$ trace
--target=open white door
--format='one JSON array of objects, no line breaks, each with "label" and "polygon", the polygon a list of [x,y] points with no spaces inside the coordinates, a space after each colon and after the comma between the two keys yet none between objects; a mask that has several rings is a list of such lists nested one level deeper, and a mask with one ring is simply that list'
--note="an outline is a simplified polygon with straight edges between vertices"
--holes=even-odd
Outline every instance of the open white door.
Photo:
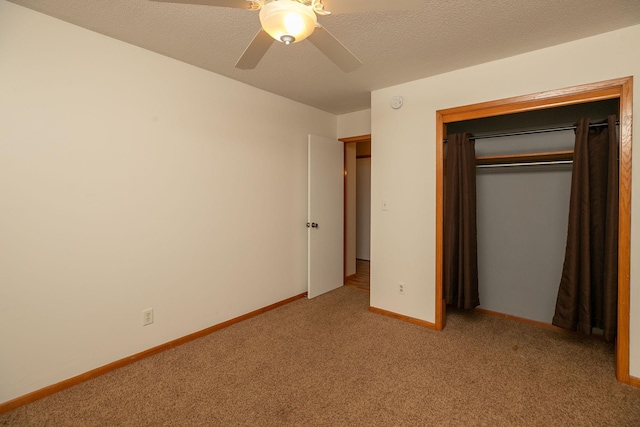
[{"label": "open white door", "polygon": [[337,288],[343,285],[344,242],[343,238],[344,168],[344,152],[343,143],[335,140],[309,134],[308,148],[308,297],[312,298]]}]

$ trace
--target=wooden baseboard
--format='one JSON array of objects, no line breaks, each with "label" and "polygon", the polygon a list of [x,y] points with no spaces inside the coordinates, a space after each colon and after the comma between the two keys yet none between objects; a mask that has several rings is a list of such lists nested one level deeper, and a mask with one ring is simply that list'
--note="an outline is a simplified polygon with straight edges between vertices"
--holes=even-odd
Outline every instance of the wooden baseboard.
[{"label": "wooden baseboard", "polygon": [[629,379],[629,384],[632,386],[640,388],[640,378],[635,378],[637,377],[630,376]]},{"label": "wooden baseboard", "polygon": [[0,404],[0,414],[7,412],[81,383],[92,379],[137,361],[176,347],[186,343],[205,336],[219,330],[269,311],[297,300],[305,297],[307,293],[303,293],[289,298],[221,323],[171,341],[119,360],[52,385],[43,388]]},{"label": "wooden baseboard", "polygon": [[397,319],[403,321],[425,327],[436,331],[436,325],[432,323],[419,319],[408,316],[403,315],[389,311],[374,307],[369,307],[369,311],[374,313],[379,314]]}]

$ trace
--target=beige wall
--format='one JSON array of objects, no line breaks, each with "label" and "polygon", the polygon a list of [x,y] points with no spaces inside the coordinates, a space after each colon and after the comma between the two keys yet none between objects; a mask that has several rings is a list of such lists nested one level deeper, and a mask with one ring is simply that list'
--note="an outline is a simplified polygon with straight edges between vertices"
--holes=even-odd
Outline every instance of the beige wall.
[{"label": "beige wall", "polygon": [[[435,321],[435,136],[435,114],[437,110],[628,76],[640,77],[640,56],[636,53],[640,42],[640,25],[590,38],[376,91],[372,95],[372,149],[375,154],[372,159],[372,255],[376,268],[371,275],[371,304],[376,307],[431,322]],[[632,223],[631,272],[631,376],[640,377],[640,257],[640,228],[636,222]],[[640,183],[634,174],[633,183],[632,212],[640,212]],[[398,110],[390,109],[389,100],[396,95],[404,97],[404,106]],[[405,282],[405,296],[396,292],[397,282]],[[380,211],[381,199],[388,199],[389,211]],[[634,109],[640,112],[640,95],[635,94]],[[633,169],[640,170],[640,156],[635,155]]]},{"label": "beige wall", "polygon": [[337,130],[338,134],[338,138],[344,138],[371,134],[371,110],[368,109],[340,115],[338,117]]},{"label": "beige wall", "polygon": [[[0,0],[0,342],[0,403],[306,291],[307,133],[336,138],[337,117]],[[141,311],[151,306],[155,309],[155,324],[141,327]]]}]

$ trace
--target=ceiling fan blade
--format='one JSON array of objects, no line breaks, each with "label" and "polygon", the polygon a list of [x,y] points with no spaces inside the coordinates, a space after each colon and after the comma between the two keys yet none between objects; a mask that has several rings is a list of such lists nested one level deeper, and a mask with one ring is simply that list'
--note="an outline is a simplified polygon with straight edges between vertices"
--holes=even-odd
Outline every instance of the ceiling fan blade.
[{"label": "ceiling fan blade", "polygon": [[244,0],[150,0],[155,2],[176,3],[186,4],[205,5],[221,7],[235,8],[246,9],[251,9],[252,3],[248,1]]},{"label": "ceiling fan blade", "polygon": [[422,0],[322,0],[322,4],[326,7],[323,8],[333,14],[338,14],[364,12],[374,12],[400,10],[411,10],[418,9],[425,2]]},{"label": "ceiling fan blade", "polygon": [[256,35],[237,62],[235,67],[241,69],[254,69],[263,57],[273,42],[275,40],[267,33],[261,29]]},{"label": "ceiling fan blade", "polygon": [[321,51],[342,70],[345,72],[350,72],[356,70],[363,63],[330,33],[323,26],[317,26],[312,34],[307,39],[312,43]]}]

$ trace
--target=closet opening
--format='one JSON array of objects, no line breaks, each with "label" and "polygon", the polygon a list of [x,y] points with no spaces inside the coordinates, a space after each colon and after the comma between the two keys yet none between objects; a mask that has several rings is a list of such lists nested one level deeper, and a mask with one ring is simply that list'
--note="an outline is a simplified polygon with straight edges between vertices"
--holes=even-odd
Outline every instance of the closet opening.
[{"label": "closet opening", "polygon": [[[567,236],[567,223],[574,140],[572,124],[579,118],[603,119],[612,114],[618,117],[619,164],[618,215],[618,281],[616,359],[616,375],[619,381],[629,383],[629,314],[631,139],[632,77],[438,111],[436,117],[437,164],[436,267],[436,329],[445,328],[446,308],[443,291],[444,191],[447,135],[468,132],[475,134],[478,238],[478,284],[480,295],[480,311],[528,320],[532,323],[550,324],[558,291]],[[512,245],[519,239],[530,239],[548,249],[516,254]],[[518,226],[518,214],[534,225],[526,229]],[[531,262],[518,265],[512,258],[531,256]],[[487,246],[489,233],[494,240],[493,247]],[[500,227],[510,228],[510,232],[500,234]],[[518,282],[518,292],[514,292],[513,282]],[[521,270],[531,269],[531,274]]]}]

